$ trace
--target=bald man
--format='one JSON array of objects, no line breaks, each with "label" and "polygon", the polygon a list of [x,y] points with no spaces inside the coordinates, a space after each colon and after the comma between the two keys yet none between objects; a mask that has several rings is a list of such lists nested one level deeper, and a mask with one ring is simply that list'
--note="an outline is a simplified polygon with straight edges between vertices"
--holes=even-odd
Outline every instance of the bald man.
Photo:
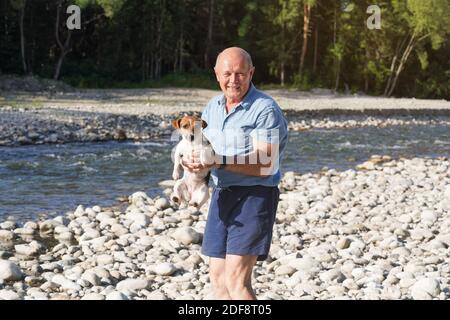
[{"label": "bald man", "polygon": [[211,99],[201,115],[207,126],[203,131],[217,155],[215,163],[206,165],[200,161],[201,155],[197,153],[190,155],[182,163],[186,170],[197,171],[207,168],[211,168],[211,175],[214,188],[211,199],[202,245],[202,253],[210,258],[210,279],[215,299],[256,299],[251,283],[252,271],[257,261],[265,260],[268,255],[272,238],[272,233],[279,196],[278,184],[281,178],[280,165],[282,156],[287,140],[287,122],[279,106],[271,97],[256,89],[251,81],[255,70],[250,56],[243,48],[233,47],[224,50],[218,56],[214,70],[223,94]]}]

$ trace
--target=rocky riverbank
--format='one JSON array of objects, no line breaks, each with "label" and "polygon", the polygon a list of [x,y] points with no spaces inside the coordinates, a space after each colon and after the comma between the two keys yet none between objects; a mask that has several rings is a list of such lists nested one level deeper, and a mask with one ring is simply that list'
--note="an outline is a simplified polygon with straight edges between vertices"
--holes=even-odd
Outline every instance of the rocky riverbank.
[{"label": "rocky riverbank", "polygon": [[[9,106],[0,108],[0,146],[11,146],[37,144],[56,144],[76,142],[122,141],[126,140],[139,141],[146,141],[157,138],[167,137],[172,134],[171,120],[185,113],[190,114],[201,114],[196,111],[177,112],[172,114],[144,112],[140,114],[119,114],[102,111],[93,112],[69,110],[57,108],[15,108]],[[389,116],[379,116],[347,114],[339,115],[309,115],[299,111],[287,110],[286,115],[289,122],[288,129],[295,131],[302,131],[317,128],[349,128],[374,126],[378,127],[408,125],[450,125],[450,116],[409,115]]]},{"label": "rocky riverbank", "polygon": [[[450,299],[450,258],[448,254],[450,242],[450,162],[448,158],[430,159],[413,158],[393,160],[388,157],[373,156],[370,160],[360,165],[357,170],[338,171],[330,170],[300,175],[293,172],[286,173],[280,185],[281,193],[272,247],[267,261],[259,262],[253,273],[254,286],[260,299]],[[199,254],[207,211],[206,204],[199,212],[188,209],[179,210],[164,198],[150,198],[141,191],[130,196],[124,208],[79,207],[66,215],[43,221],[30,221],[20,226],[9,220],[0,223],[0,299],[210,299],[207,258]],[[169,192],[171,182],[164,184]]]}]

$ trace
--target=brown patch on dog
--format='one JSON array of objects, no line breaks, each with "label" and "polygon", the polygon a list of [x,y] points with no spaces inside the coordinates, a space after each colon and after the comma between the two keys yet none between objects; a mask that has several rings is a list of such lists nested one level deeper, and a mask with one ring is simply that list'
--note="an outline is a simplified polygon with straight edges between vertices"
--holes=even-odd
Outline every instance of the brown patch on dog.
[{"label": "brown patch on dog", "polygon": [[183,131],[187,131],[194,132],[195,125],[198,121],[202,123],[202,127],[203,129],[207,127],[207,123],[199,117],[195,116],[184,116],[184,117],[176,119],[172,121],[172,126],[176,129]]}]

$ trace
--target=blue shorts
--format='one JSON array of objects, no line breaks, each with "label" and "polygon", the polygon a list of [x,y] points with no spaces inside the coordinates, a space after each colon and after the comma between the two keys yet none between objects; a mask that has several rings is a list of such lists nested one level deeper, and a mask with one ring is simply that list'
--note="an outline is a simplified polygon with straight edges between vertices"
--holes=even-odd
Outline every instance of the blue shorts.
[{"label": "blue shorts", "polygon": [[212,195],[205,229],[202,244],[202,254],[210,257],[223,258],[228,254],[235,255],[251,255],[258,256],[257,260],[261,261],[266,259],[268,255],[271,243],[273,226],[279,198],[279,191],[278,187],[257,186],[234,186],[226,188],[215,188]]}]

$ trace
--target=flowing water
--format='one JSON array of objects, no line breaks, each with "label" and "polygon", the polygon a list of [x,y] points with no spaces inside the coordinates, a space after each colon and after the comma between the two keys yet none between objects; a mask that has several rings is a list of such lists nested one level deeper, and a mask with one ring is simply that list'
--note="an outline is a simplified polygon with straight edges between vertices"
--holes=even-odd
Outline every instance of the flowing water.
[{"label": "flowing water", "polygon": [[[83,143],[13,147],[0,147],[0,222],[10,216],[16,217],[19,221],[34,220],[40,215],[52,216],[75,210],[78,205],[91,206],[95,205],[108,206],[116,204],[118,196],[127,196],[137,191],[144,191],[150,196],[160,195],[162,190],[157,183],[162,180],[171,179],[172,166],[171,153],[175,143],[168,139],[159,141],[140,143],[129,142]],[[398,126],[382,128],[373,127],[346,129],[318,129],[301,132],[291,132],[283,163],[282,171],[313,172],[325,167],[343,170],[354,167],[374,154],[387,155],[394,157],[450,157],[450,127],[443,125],[434,126]]]}]

